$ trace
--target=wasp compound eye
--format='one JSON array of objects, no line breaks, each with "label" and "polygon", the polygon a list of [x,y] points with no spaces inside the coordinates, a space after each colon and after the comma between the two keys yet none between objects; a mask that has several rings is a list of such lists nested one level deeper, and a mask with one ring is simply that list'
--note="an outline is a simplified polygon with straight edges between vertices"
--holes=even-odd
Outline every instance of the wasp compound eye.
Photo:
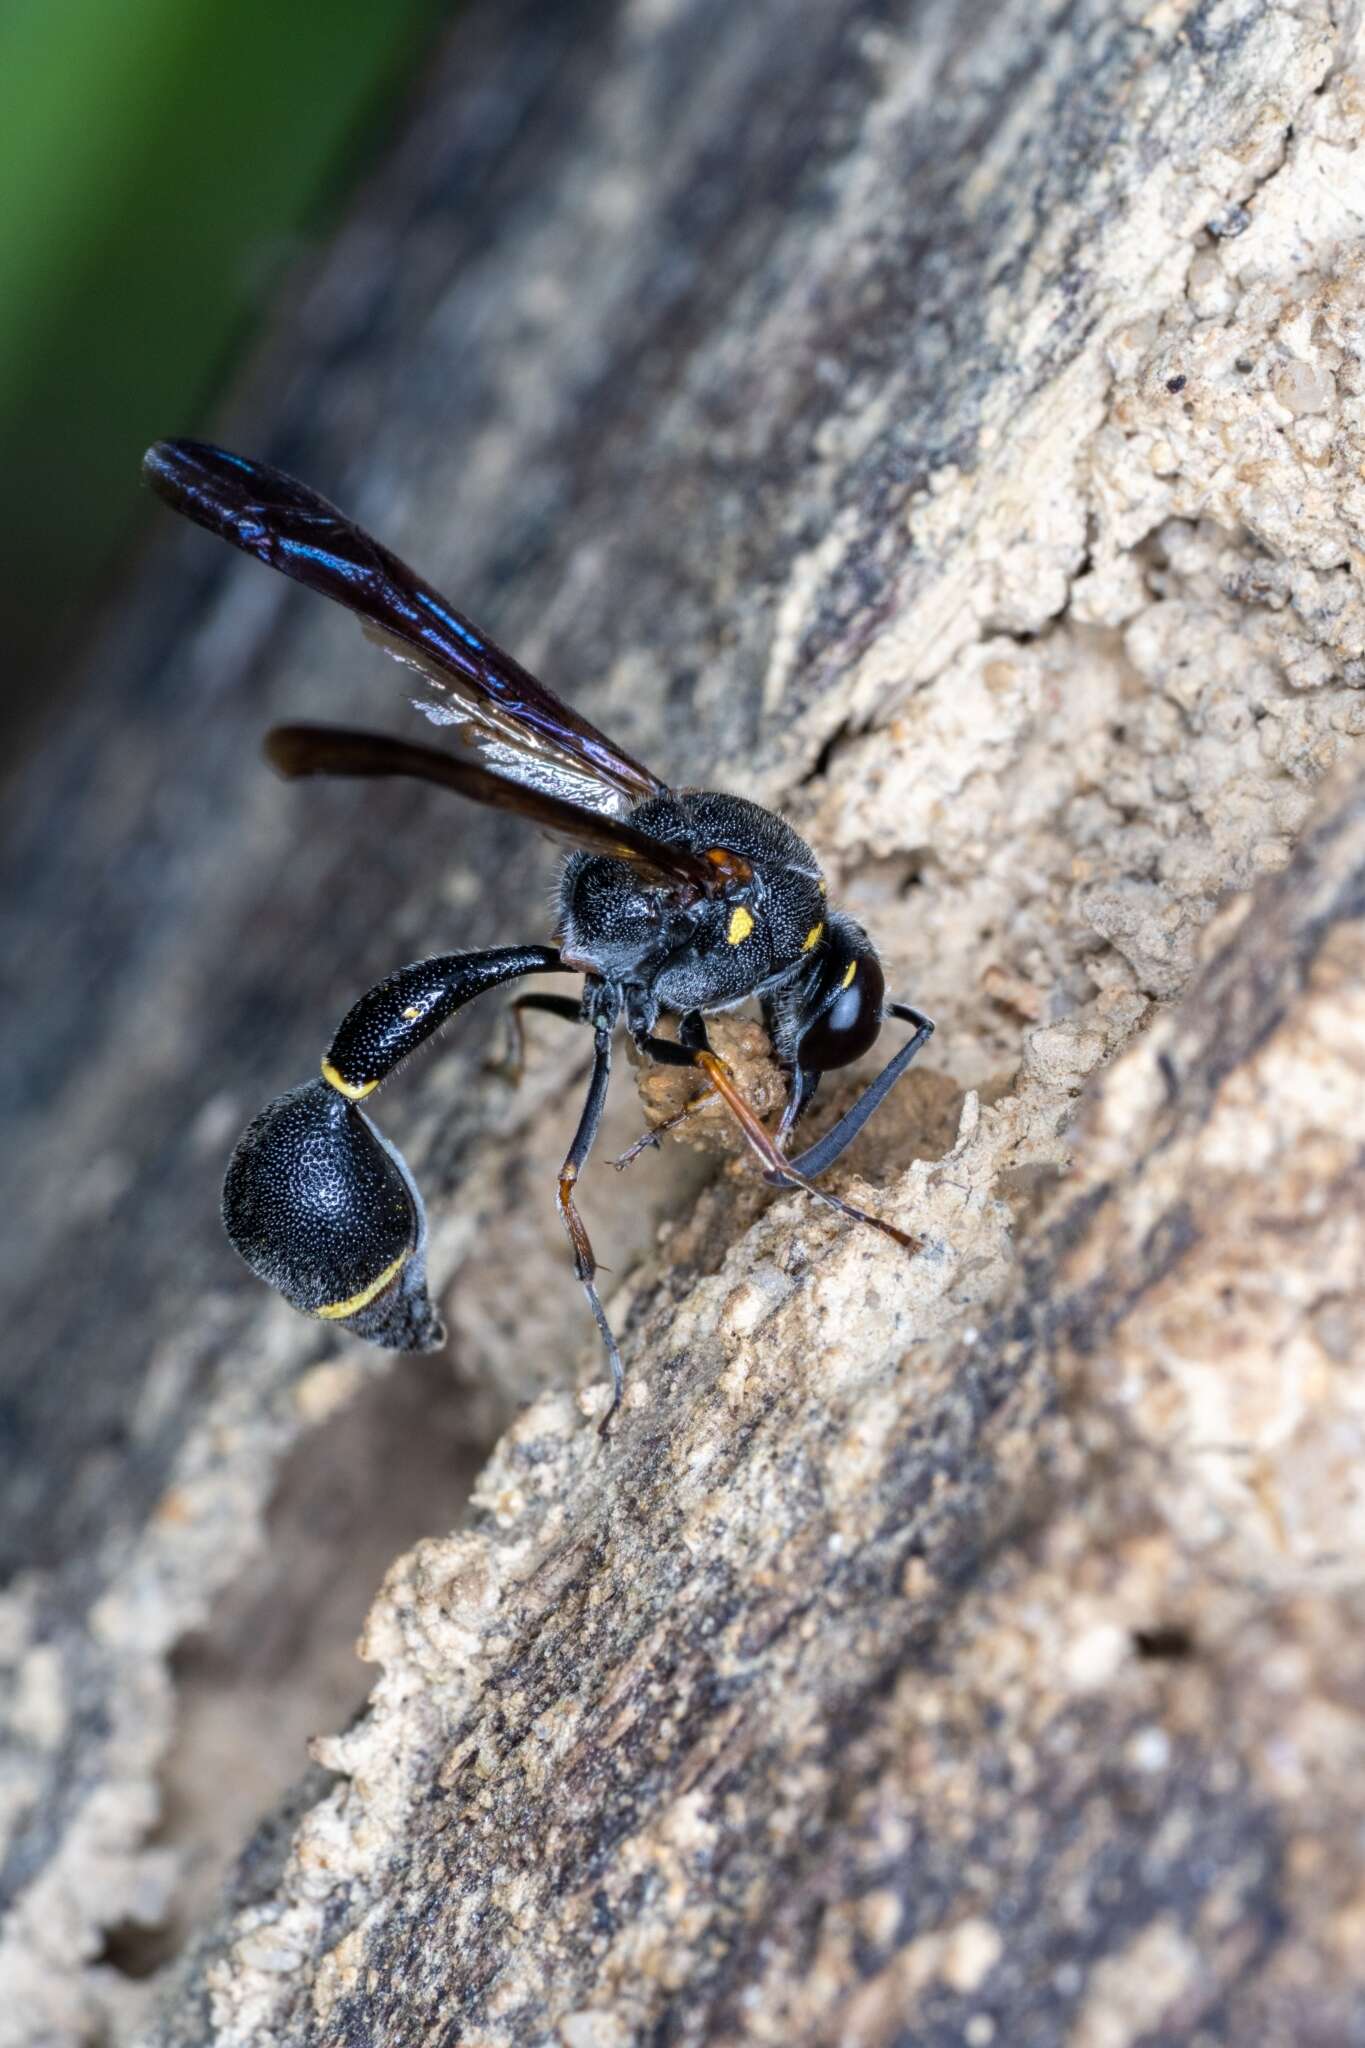
[{"label": "wasp compound eye", "polygon": [[223,1190],[223,1219],[231,1242],[249,1267],[303,1313],[336,1323],[375,1344],[397,1350],[433,1350],[445,1335],[425,1287],[425,1215],[419,1195],[404,1161],[357,1108],[321,1079],[296,1087],[267,1106],[244,1131],[229,1162]]},{"label": "wasp compound eye", "polygon": [[800,1063],[820,1073],[852,1062],[868,1051],[878,1038],[882,1022],[885,989],[884,976],[874,955],[851,959],[843,971],[833,999],[800,1040]]}]

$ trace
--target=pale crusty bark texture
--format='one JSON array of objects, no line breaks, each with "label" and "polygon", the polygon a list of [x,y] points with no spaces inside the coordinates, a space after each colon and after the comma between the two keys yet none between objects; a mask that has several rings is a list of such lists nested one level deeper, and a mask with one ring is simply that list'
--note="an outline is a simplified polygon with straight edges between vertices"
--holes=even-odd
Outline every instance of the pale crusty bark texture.
[{"label": "pale crusty bark texture", "polygon": [[[24,999],[7,1059],[5,1432],[0,2042],[287,2044],[762,2044],[1341,2042],[1365,2031],[1365,1358],[1365,797],[1356,742],[1365,725],[1365,52],[1353,10],[1310,1],[585,5],[471,11],[404,142],[273,342],[228,430],[337,495],[665,775],[740,789],[785,809],[884,948],[891,984],[939,1018],[931,1053],[833,1179],[924,1238],[917,1257],[758,1181],[747,1160],[680,1148],[583,1182],[631,1384],[614,1443],[597,1443],[601,1369],[555,1231],[551,1193],[584,1051],[547,1023],[518,1096],[478,1073],[494,1017],[472,1018],[379,1107],[427,1190],[454,1377],[433,1382],[294,1319],[235,1269],[212,1212],[225,1147],[259,1101],[305,1073],[352,995],[420,951],[545,934],[549,862],[514,831],[407,793],[277,789],[255,767],[254,733],[282,713],[375,719],[386,680],[347,627],[194,536],[165,536],[10,817],[7,907]],[[361,1644],[381,1673],[361,1719],[317,1686],[312,1630],[361,1535],[392,1557]],[[214,1822],[273,1744],[296,1784],[214,1905],[184,1890]],[[460,1470],[512,1415],[460,1519]],[[233,1692],[274,1631],[276,1690]],[[155,1980],[139,1924],[189,1943]],[[312,1773],[284,1704],[317,1698]]]}]

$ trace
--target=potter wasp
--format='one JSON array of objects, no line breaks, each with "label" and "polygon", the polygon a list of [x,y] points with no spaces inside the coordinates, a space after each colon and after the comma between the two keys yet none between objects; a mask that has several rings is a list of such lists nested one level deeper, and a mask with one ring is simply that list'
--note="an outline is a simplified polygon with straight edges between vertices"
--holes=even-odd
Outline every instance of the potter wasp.
[{"label": "potter wasp", "polygon": [[[171,507],[277,571],[352,610],[375,641],[438,693],[430,712],[458,744],[448,750],[350,728],[288,723],[267,734],[266,755],[284,776],[412,777],[530,821],[571,846],[559,879],[557,942],[439,955],[399,968],[364,994],[343,1019],[314,1078],[272,1101],[248,1126],[231,1156],[223,1192],[224,1226],[242,1259],[296,1308],[389,1349],[434,1349],[445,1334],[425,1286],[425,1209],[407,1165],[360,1107],[395,1069],[475,996],[525,975],[578,974],[580,995],[522,994],[517,1007],[544,1010],[590,1030],[594,1049],[586,1100],[558,1180],[558,1208],[613,1377],[604,1433],[622,1398],[622,1360],[595,1285],[596,1261],[574,1194],[604,1111],[615,1031],[622,1023],[643,1056],[698,1072],[706,1099],[719,1098],[774,1184],[798,1187],[913,1250],[916,1240],[817,1186],[932,1033],[933,1023],[910,1005],[888,1001],[876,950],[854,919],[828,906],[814,853],[780,817],[737,795],[669,787],[497,647],[401,561],[305,485],[275,469],[204,443],[160,441],[143,460],[148,482]],[[789,1092],[776,1134],[769,1133],[708,1041],[705,1018],[756,997]],[[889,1017],[905,1021],[913,1032],[828,1133],[792,1158],[787,1147],[822,1075],[866,1054]],[[678,1019],[676,1039],[657,1032],[661,1014]]]}]

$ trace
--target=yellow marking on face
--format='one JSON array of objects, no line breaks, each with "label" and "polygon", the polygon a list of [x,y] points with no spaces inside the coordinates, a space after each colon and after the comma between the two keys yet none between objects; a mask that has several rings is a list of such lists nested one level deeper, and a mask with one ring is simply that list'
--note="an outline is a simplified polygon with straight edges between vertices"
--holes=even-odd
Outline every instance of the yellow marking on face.
[{"label": "yellow marking on face", "polygon": [[841,983],[841,990],[846,990],[854,980],[857,970],[858,963],[854,960],[849,966]]},{"label": "yellow marking on face", "polygon": [[417,1006],[408,1006],[401,1013],[404,1019],[410,1021],[416,1021],[422,1014],[421,1009]]},{"label": "yellow marking on face", "polygon": [[823,919],[812,927],[804,940],[802,950],[809,951],[820,941],[825,928]]},{"label": "yellow marking on face", "polygon": [[727,930],[727,940],[730,945],[736,946],[742,943],[753,931],[755,921],[750,911],[744,906],[736,906],[732,912]]},{"label": "yellow marking on face", "polygon": [[366,1307],[395,1280],[410,1255],[406,1249],[370,1283],[349,1299],[320,1307],[314,1312],[319,1318],[329,1320],[342,1320],[354,1315]]},{"label": "yellow marking on face", "polygon": [[377,1080],[356,1084],[347,1082],[329,1060],[324,1059],[320,1067],[324,1079],[338,1092],[351,1101],[358,1101],[369,1095],[379,1085]]}]

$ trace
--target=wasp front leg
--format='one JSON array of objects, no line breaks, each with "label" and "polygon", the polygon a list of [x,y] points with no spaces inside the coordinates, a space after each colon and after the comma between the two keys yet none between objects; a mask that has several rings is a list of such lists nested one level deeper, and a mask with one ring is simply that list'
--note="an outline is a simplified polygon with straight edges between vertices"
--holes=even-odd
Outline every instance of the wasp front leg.
[{"label": "wasp front leg", "polygon": [[427,1292],[425,1274],[426,1221],[422,1200],[406,1163],[358,1106],[451,1016],[480,993],[524,973],[561,971],[558,952],[550,947],[529,946],[430,958],[399,970],[367,993],[346,1015],[322,1063],[321,1076],[276,1099],[247,1127],[230,1160],[223,1191],[223,1219],[229,1238],[248,1266],[303,1313],[338,1324],[373,1344],[400,1350],[433,1349],[445,1335]]}]

